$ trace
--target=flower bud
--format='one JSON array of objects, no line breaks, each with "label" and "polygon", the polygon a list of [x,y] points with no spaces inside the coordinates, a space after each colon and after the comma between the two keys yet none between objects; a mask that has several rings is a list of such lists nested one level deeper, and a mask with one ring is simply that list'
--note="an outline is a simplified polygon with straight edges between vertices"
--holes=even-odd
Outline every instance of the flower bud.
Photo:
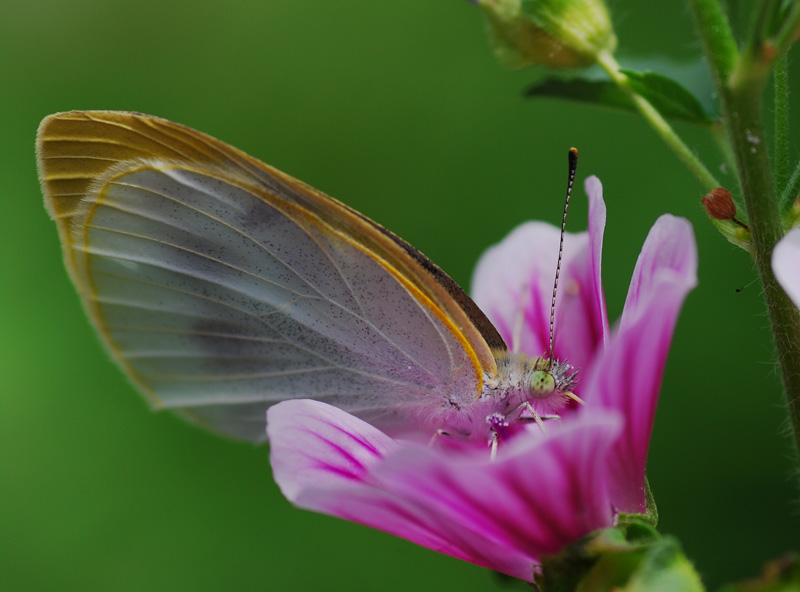
[{"label": "flower bud", "polygon": [[584,67],[593,64],[601,52],[615,50],[616,40],[608,11],[602,0],[477,0],[477,4],[482,8],[486,16],[493,48],[499,61],[508,67],[519,68],[527,65],[538,64],[553,68],[569,68]]},{"label": "flower bud", "polygon": [[750,228],[744,223],[736,218],[736,207],[730,192],[722,187],[718,187],[705,195],[700,201],[715,225],[730,242],[752,253],[752,246]]},{"label": "flower bud", "polygon": [[717,220],[731,220],[735,218],[736,212],[736,207],[729,191],[721,187],[717,187],[703,197],[701,201],[708,215]]}]

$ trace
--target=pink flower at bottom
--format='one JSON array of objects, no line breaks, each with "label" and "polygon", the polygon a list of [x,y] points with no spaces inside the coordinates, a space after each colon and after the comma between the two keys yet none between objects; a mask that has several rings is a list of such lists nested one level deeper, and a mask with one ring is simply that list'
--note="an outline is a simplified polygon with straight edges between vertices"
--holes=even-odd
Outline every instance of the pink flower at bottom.
[{"label": "pink flower at bottom", "polygon": [[[600,183],[593,177],[586,184],[590,200],[590,232],[569,236],[562,281],[565,291],[558,308],[556,354],[580,361],[583,377],[576,391],[587,405],[563,410],[561,422],[548,421],[546,434],[533,425],[500,447],[495,461],[484,446],[458,448],[397,441],[371,425],[335,407],[312,400],[286,401],[268,409],[268,428],[274,477],[285,496],[295,505],[374,527],[437,551],[531,582],[542,556],[552,554],[594,530],[612,525],[618,512],[645,513],[644,472],[654,415],[669,343],[683,301],[696,282],[697,257],[693,234],[686,220],[662,215],[650,232],[637,263],[620,323],[610,334],[600,279],[600,253],[605,214]],[[515,314],[524,313],[518,327],[520,351],[539,356],[547,340],[549,299],[539,296],[553,277],[547,273],[548,245],[557,243],[557,234],[548,226],[530,222],[488,252],[479,264],[474,283],[475,298],[511,345]]]}]

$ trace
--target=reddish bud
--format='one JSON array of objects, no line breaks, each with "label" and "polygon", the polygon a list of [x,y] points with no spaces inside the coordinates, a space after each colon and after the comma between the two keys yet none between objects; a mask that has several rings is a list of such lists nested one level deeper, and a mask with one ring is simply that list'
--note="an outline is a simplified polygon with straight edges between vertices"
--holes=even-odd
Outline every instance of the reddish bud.
[{"label": "reddish bud", "polygon": [[722,187],[717,187],[703,197],[701,201],[708,215],[713,218],[719,220],[727,220],[732,222],[750,232],[749,227],[736,218],[736,207],[732,199],[730,192]]},{"label": "reddish bud", "polygon": [[701,201],[708,215],[713,218],[719,220],[733,220],[736,214],[736,207],[732,199],[730,192],[723,188],[719,187],[714,189],[703,197]]}]

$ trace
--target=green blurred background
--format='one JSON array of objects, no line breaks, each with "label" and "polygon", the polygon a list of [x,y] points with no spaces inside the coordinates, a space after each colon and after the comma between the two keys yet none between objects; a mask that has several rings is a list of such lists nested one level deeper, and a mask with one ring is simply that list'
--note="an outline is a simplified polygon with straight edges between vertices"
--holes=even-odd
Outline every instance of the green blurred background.
[{"label": "green blurred background", "polygon": [[[662,517],[661,530],[678,536],[709,585],[757,574],[762,563],[797,543],[798,522],[780,394],[765,316],[749,259],[718,236],[698,205],[703,190],[641,120],[628,114],[545,100],[525,101],[520,92],[537,74],[502,70],[490,54],[480,13],[460,0],[407,0],[402,2],[289,0],[211,2],[63,0],[0,3],[0,160],[2,288],[0,294],[0,586],[4,590],[492,590],[502,585],[490,572],[366,528],[291,508],[271,480],[267,451],[213,437],[166,414],[154,414],[109,360],[85,317],[62,266],[55,228],[42,207],[34,160],[34,132],[43,115],[70,109],[124,109],[156,114],[210,133],[332,194],[402,235],[467,286],[478,255],[524,219],[560,220],[567,147],[581,149],[580,178],[596,173],[604,183],[608,215],[603,268],[610,315],[618,317],[638,250],[655,218],[667,211],[693,221],[700,249],[700,287],[690,296],[676,332],[652,441],[649,472]],[[614,18],[622,48],[633,53],[688,59],[700,52],[684,4],[614,1]],[[679,130],[728,184],[710,140],[698,130],[679,126]],[[584,230],[587,209],[581,183],[570,219],[571,230]]]}]

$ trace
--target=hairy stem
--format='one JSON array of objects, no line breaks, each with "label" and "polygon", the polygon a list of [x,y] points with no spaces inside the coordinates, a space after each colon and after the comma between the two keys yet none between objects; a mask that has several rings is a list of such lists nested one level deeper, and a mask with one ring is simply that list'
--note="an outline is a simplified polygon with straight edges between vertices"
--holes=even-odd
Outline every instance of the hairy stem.
[{"label": "hairy stem", "polygon": [[[776,61],[774,71],[774,101],[775,123],[775,151],[774,155],[776,188],[779,194],[785,189],[789,173],[789,96],[787,55],[782,55]],[[779,202],[779,207],[783,211],[787,204]],[[791,201],[787,206],[791,208]]]},{"label": "hairy stem", "polygon": [[753,242],[753,254],[763,287],[763,291],[780,365],[784,390],[793,430],[795,450],[800,452],[800,314],[775,279],[771,265],[771,256],[774,245],[784,234],[773,182],[761,114],[761,96],[770,70],[759,57],[759,47],[748,46],[748,50],[736,60],[732,68],[728,57],[716,55],[721,51],[729,52],[729,46],[734,40],[717,0],[689,0],[712,68],[722,104],[723,115],[736,159],[741,188],[747,211]]}]

